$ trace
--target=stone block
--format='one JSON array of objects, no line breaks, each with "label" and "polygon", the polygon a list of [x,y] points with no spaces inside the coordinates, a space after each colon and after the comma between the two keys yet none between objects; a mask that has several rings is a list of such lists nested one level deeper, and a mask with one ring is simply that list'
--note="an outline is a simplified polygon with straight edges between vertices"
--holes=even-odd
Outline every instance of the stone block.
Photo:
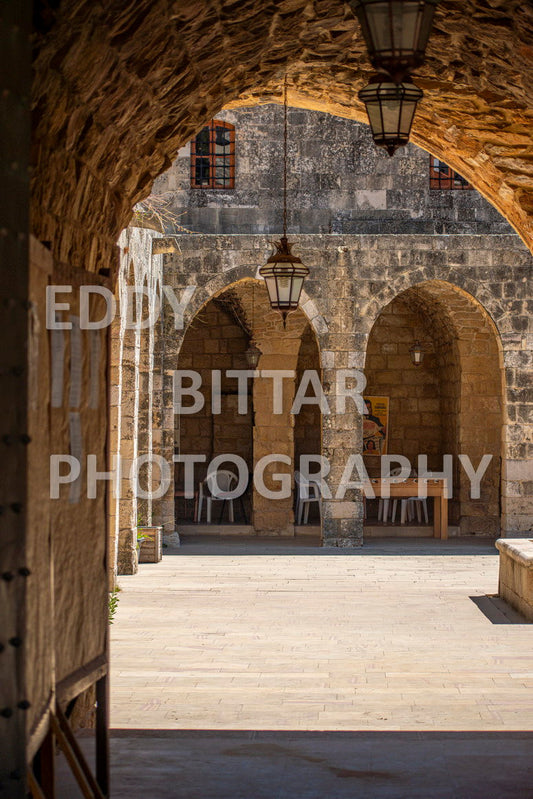
[{"label": "stone block", "polygon": [[500,553],[499,572],[499,596],[509,603],[514,608],[525,616],[529,621],[533,622],[533,539],[499,539],[495,544]]},{"label": "stone block", "polygon": [[506,480],[511,481],[517,481],[519,482],[529,480],[527,481],[533,480],[533,460],[505,460],[505,470]]}]

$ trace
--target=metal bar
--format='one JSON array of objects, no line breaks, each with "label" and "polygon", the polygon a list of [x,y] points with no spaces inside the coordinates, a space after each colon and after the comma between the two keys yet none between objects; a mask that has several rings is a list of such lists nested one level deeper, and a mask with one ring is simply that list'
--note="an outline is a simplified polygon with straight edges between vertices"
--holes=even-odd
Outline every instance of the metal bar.
[{"label": "metal bar", "polygon": [[286,237],[287,229],[287,166],[288,144],[288,120],[287,97],[287,74],[285,74],[284,83],[284,144],[283,177],[283,236]]}]

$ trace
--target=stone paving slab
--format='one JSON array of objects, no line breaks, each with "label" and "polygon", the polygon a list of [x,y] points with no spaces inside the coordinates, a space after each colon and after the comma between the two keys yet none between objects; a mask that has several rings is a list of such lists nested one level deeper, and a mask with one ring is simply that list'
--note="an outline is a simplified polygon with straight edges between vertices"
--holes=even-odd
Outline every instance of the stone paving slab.
[{"label": "stone paving slab", "polygon": [[[273,542],[252,539],[235,541],[192,541],[166,554],[160,564],[142,564],[138,575],[119,578],[122,590],[112,634],[112,727],[124,729],[303,730],[466,730],[533,730],[533,626],[488,596],[497,591],[498,557],[492,541],[462,538],[452,541],[374,541],[357,550],[315,549],[312,540]],[[483,600],[491,609],[492,621],[483,610]]]},{"label": "stone paving slab", "polygon": [[[492,595],[497,590],[498,558],[492,542],[484,540],[430,541],[374,541],[357,551],[315,549],[312,542],[250,542],[193,541],[166,553],[161,564],[142,564],[139,575],[120,578],[122,590],[112,633],[112,799],[436,799],[533,799],[533,626]],[[57,799],[79,799],[80,795],[63,761],[59,760]],[[84,736],[82,746],[91,755],[93,740]]]},{"label": "stone paving slab", "polygon": [[[531,799],[533,793],[532,734],[512,732],[336,732],[147,730],[115,730],[111,741],[112,765],[111,799],[250,799]],[[59,763],[58,799],[80,799],[80,795],[62,759]],[[94,743],[85,737],[81,742],[86,754],[93,759]]]}]

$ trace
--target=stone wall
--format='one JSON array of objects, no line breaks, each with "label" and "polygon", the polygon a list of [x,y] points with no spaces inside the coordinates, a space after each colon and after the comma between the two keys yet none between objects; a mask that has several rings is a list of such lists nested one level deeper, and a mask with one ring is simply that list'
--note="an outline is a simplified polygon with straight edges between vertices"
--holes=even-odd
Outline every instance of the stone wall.
[{"label": "stone wall", "polygon": [[[162,255],[153,253],[153,244],[160,235],[149,229],[129,228],[123,232],[119,243],[121,255],[116,294],[118,312],[111,327],[110,410],[110,453],[120,459],[120,480],[118,494],[110,499],[109,540],[109,564],[112,572],[133,573],[137,570],[136,541],[136,528],[138,524],[146,525],[157,524],[159,517],[152,505],[152,500],[138,496],[131,479],[131,468],[136,458],[161,453],[164,423],[162,393],[162,343],[158,333],[159,323],[143,326],[134,323],[148,317],[149,309],[146,295],[139,293],[128,297],[128,288],[145,287],[152,299],[161,294],[162,276]],[[139,471],[140,484],[145,490],[159,478],[150,460]],[[128,302],[132,302],[129,321],[126,309]]]},{"label": "stone wall", "polygon": [[[515,236],[316,236],[295,236],[302,259],[311,269],[302,306],[318,337],[325,390],[333,394],[338,369],[364,367],[368,337],[376,319],[393,298],[410,287],[417,286],[416,295],[425,299],[417,313],[425,312],[428,320],[440,315],[440,327],[429,322],[436,340],[441,384],[448,386],[441,396],[442,430],[440,447],[470,453],[476,467],[479,445],[496,455],[486,478],[495,483],[499,471],[496,454],[502,439],[502,530],[511,532],[529,529],[532,518],[527,481],[532,459],[531,430],[526,421],[528,366],[532,360],[529,304],[525,298],[517,301],[511,288],[529,280],[531,257]],[[178,289],[194,282],[198,287],[185,316],[190,320],[209,296],[246,277],[252,277],[269,252],[268,240],[259,236],[180,236],[179,254],[165,256],[165,279]],[[322,452],[332,460],[331,481],[339,480],[348,455],[361,450],[359,422],[355,414],[340,415],[323,417]],[[347,528],[353,541],[362,527],[362,519],[347,501],[329,503],[330,511],[344,516],[331,516],[331,540],[342,539]],[[486,516],[494,516],[494,505],[469,507],[465,497],[461,497],[461,532],[496,533]],[[397,353],[407,365],[411,340],[403,342],[405,352]],[[453,364],[460,360],[469,379],[459,384],[461,370]],[[489,359],[491,366],[487,375],[477,371]],[[354,490],[351,500],[356,508],[360,499]],[[180,343],[175,337],[171,346],[177,353]],[[328,529],[328,506],[326,502],[325,536]],[[475,397],[484,396],[474,412]],[[503,397],[504,363],[506,380]],[[509,477],[521,474],[522,480]]]},{"label": "stone wall", "polygon": [[[374,325],[369,337],[366,354],[365,375],[367,382],[365,393],[371,396],[389,396],[388,452],[405,456],[415,468],[418,453],[427,453],[429,468],[435,470],[442,467],[441,424],[441,391],[438,366],[434,351],[433,336],[424,322],[423,316],[409,307],[405,299],[398,297],[383,310]],[[413,367],[409,351],[415,340],[423,342],[425,355],[422,366]],[[379,458],[367,456],[365,462],[371,476],[379,476]]]},{"label": "stone wall", "polygon": [[[154,390],[153,407],[163,402],[154,419],[161,455],[171,464],[177,442],[176,424],[190,437],[204,436],[206,420],[175,420],[172,383],[175,368],[223,368],[229,354],[222,351],[232,341],[238,361],[248,341],[229,319],[222,304],[230,286],[263,354],[257,369],[293,369],[297,375],[313,359],[306,319],[319,346],[323,387],[332,412],[312,422],[313,431],[321,427],[321,452],[330,462],[329,484],[335,494],[349,458],[362,450],[361,416],[349,400],[345,412],[337,406],[337,382],[345,369],[363,369],[367,361],[370,392],[391,395],[391,441],[396,449],[414,459],[421,449],[429,454],[429,466],[441,471],[441,454],[469,454],[475,469],[484,453],[493,455],[478,501],[468,496],[469,484],[456,459],[454,465],[455,493],[451,511],[461,533],[488,535],[519,533],[529,529],[533,518],[530,485],[533,448],[529,416],[532,401],[527,388],[533,356],[530,301],[516,297],[528,284],[532,258],[515,235],[469,236],[293,236],[299,253],[311,270],[298,314],[290,315],[285,332],[277,315],[268,309],[252,281],[270,251],[268,239],[260,236],[159,236],[148,246],[149,231],[143,231],[145,253],[164,252],[162,268],[153,261],[152,267],[182,300],[188,290],[183,330],[175,328],[174,315],[166,311],[161,328],[155,330],[155,350],[161,352],[163,374],[162,395]],[[302,435],[290,411],[296,380],[287,380],[282,414],[273,418],[270,380],[256,379],[254,383],[254,463],[263,455],[281,451],[292,459],[302,447]],[[343,496],[323,502],[323,543],[348,546],[362,542],[363,529],[361,490],[351,485]],[[274,507],[253,496],[255,530],[267,534],[292,533],[292,501]],[[175,527],[173,491],[154,502],[153,514],[170,534]],[[428,352],[424,366],[417,369],[410,363],[409,348],[416,336],[423,338]],[[394,352],[384,352],[385,344],[394,344]]]},{"label": "stone wall", "polygon": [[[476,190],[437,190],[429,188],[429,154],[414,145],[401,148],[392,159],[384,152],[375,147],[368,127],[353,121],[314,111],[289,109],[288,231],[297,233],[510,233],[511,227]],[[220,112],[216,117],[235,125],[235,189],[223,190],[190,188],[190,143],[182,148],[172,166],[154,182],[153,192],[163,195],[180,225],[195,232],[214,234],[272,233],[280,231],[282,222],[283,108],[273,104],[255,108]],[[167,232],[180,232],[169,223]]]}]

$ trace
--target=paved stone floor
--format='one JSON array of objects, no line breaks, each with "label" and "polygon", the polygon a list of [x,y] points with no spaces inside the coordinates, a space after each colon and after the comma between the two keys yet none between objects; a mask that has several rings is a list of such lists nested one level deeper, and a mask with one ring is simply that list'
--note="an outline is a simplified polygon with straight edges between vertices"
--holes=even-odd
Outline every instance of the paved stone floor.
[{"label": "paved stone floor", "polygon": [[533,627],[497,599],[498,559],[493,543],[481,540],[373,540],[357,551],[316,549],[307,542],[210,541],[187,540],[179,550],[166,549],[162,564],[142,564],[139,575],[119,578],[122,590],[112,634],[112,708],[113,798],[149,797],[187,799],[367,799],[425,797],[429,799],[525,799],[533,796]]}]

